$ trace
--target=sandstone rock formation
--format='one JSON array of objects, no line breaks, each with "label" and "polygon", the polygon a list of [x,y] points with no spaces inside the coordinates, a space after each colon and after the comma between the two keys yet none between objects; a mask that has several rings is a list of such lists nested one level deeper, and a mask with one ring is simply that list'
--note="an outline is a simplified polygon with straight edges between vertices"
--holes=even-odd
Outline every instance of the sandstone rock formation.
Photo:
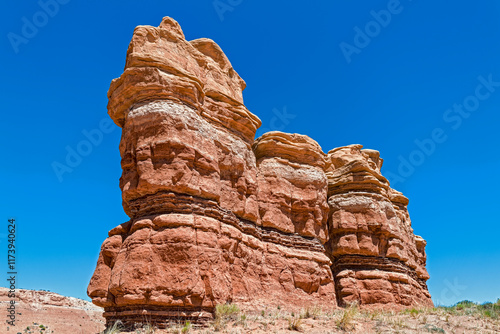
[{"label": "sandstone rock formation", "polygon": [[103,244],[95,272],[87,291],[95,304],[105,308],[104,315],[109,323],[117,319],[130,323],[141,321],[146,317],[161,325],[171,319],[188,318],[201,321],[211,317],[216,304],[230,302],[262,302],[272,305],[320,304],[330,307],[356,301],[362,304],[384,304],[401,305],[432,304],[425,283],[428,278],[425,268],[425,241],[413,235],[406,206],[408,199],[392,189],[380,172],[382,161],[376,151],[362,150],[360,145],[339,148],[324,154],[319,144],[307,136],[277,132],[267,133],[254,141],[255,132],[262,122],[243,105],[242,92],[245,84],[217,44],[209,39],[186,40],[178,23],[166,16],[159,27],[137,26],[128,50],[124,73],[112,82],[109,92],[109,114],[122,131],[120,147],[123,173],[120,182],[125,210],[131,220],[113,229]]},{"label": "sandstone rock formation", "polygon": [[361,145],[352,145],[331,150],[327,155],[328,199],[330,210],[328,222],[329,239],[327,245],[327,252],[333,262],[332,271],[335,278],[337,298],[340,305],[344,305],[348,302],[357,301],[362,305],[369,304],[432,305],[426,284],[429,276],[425,268],[426,260],[425,247],[426,243],[420,236],[414,236],[407,208],[408,199],[400,193],[389,187],[389,182],[379,173],[383,161],[379,156],[379,152],[372,150],[363,150]]}]

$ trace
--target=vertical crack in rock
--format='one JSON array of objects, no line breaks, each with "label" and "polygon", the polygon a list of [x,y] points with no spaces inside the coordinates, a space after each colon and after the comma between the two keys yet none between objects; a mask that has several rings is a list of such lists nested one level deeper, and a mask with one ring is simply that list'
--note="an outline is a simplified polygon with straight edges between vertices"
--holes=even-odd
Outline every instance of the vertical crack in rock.
[{"label": "vertical crack in rock", "polygon": [[355,301],[362,305],[381,304],[396,306],[432,305],[425,281],[429,278],[426,269],[425,240],[413,234],[405,196],[391,188],[380,172],[382,162],[377,151],[362,149],[361,144],[338,148],[325,154],[315,141],[305,135],[269,132],[254,141],[255,133],[262,122],[243,105],[242,91],[246,86],[217,44],[209,39],[186,40],[178,23],[166,16],[158,27],[140,26],[135,29],[127,54],[125,70],[119,78],[112,81],[108,94],[108,114],[122,130],[120,146],[122,173],[120,184],[124,209],[131,220],[111,230],[103,243],[95,271],[88,288],[93,303],[104,308],[108,324],[119,319],[129,326],[147,319],[162,328],[170,321],[190,320],[200,322],[212,319],[216,304],[231,302],[252,305],[285,306],[318,305],[326,307],[342,306]]}]

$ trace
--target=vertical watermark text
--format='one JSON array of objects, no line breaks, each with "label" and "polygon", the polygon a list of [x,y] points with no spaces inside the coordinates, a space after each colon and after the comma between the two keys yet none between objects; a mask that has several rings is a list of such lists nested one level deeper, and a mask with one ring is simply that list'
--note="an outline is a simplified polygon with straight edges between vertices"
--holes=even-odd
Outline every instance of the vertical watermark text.
[{"label": "vertical watermark text", "polygon": [[12,218],[8,219],[7,232],[8,232],[7,247],[7,257],[8,261],[7,274],[7,280],[9,289],[8,292],[7,317],[6,323],[11,326],[16,326],[16,286],[17,278],[16,255],[16,220]]}]

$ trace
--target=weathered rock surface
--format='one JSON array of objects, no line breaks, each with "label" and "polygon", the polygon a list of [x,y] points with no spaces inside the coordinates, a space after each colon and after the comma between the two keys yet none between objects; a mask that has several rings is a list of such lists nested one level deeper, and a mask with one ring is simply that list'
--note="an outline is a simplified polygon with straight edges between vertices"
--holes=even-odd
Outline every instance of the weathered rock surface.
[{"label": "weathered rock surface", "polygon": [[414,235],[407,209],[408,199],[398,192],[389,187],[389,182],[379,173],[383,161],[379,156],[379,152],[372,150],[362,150],[362,145],[352,145],[335,149],[328,153],[326,173],[328,177],[328,203],[330,207],[330,215],[328,221],[329,238],[327,248],[327,253],[333,261],[332,271],[335,279],[337,298],[340,305],[355,301],[365,304],[432,305],[425,281],[430,277],[425,268],[426,261],[425,242],[421,237]]},{"label": "weathered rock surface", "polygon": [[392,189],[380,172],[382,162],[376,151],[362,150],[356,145],[332,150],[327,156],[315,141],[304,135],[269,132],[254,141],[255,132],[262,122],[243,105],[242,91],[246,86],[217,44],[207,38],[187,42],[178,23],[167,16],[158,27],[137,26],[128,50],[125,70],[120,78],[113,80],[109,92],[109,114],[122,129],[120,148],[123,172],[120,181],[125,211],[131,220],[111,230],[103,244],[96,269],[87,291],[95,304],[104,308],[108,323],[118,319],[130,324],[147,317],[158,323],[181,318],[210,319],[216,304],[230,302],[264,302],[270,305],[318,304],[331,307],[356,300],[362,304],[387,303],[397,305],[430,304],[430,298],[425,283],[428,278],[425,268],[425,241],[413,235],[407,210],[407,199]]},{"label": "weathered rock surface", "polygon": [[5,288],[0,288],[0,315],[3,319],[2,329],[2,333],[14,333],[23,332],[28,327],[37,329],[31,332],[38,333],[41,325],[47,328],[46,333],[81,333],[100,333],[104,328],[105,321],[102,315],[104,310],[87,301],[71,297],[66,297],[52,292],[44,291],[25,290],[23,289],[15,290],[15,303],[16,312],[14,326],[7,324],[6,319],[10,320],[8,317],[7,308],[10,304],[9,289]]},{"label": "weathered rock surface", "polygon": [[253,148],[257,160],[258,170],[257,182],[258,188],[258,201],[262,225],[288,233],[296,233],[305,237],[317,238],[322,244],[327,240],[327,218],[328,214],[327,193],[327,178],[324,171],[325,165],[325,158],[320,146],[313,140],[306,136],[295,134],[288,134],[274,131],[265,134],[255,141]]}]

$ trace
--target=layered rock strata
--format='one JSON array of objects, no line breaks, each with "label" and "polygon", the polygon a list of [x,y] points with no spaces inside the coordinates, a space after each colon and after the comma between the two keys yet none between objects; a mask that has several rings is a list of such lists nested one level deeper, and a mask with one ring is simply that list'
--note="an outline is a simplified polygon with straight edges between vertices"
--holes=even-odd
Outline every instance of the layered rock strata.
[{"label": "layered rock strata", "polygon": [[[331,262],[324,252],[326,211],[320,219],[322,226],[321,238],[315,238],[315,226],[303,227],[304,233],[281,229],[262,222],[258,200],[258,171],[256,157],[252,150],[253,138],[261,121],[248,111],[242,100],[242,90],[245,85],[218,46],[208,38],[186,42],[178,23],[166,17],[159,27],[137,27],[128,51],[126,68],[122,76],[112,82],[109,94],[109,114],[122,129],[120,148],[123,172],[120,183],[125,211],[132,218],[129,222],[112,230],[102,247],[95,273],[87,290],[94,303],[105,308],[104,315],[109,322],[119,319],[126,322],[134,322],[149,317],[160,323],[181,318],[209,319],[217,303],[263,300],[272,300],[277,304],[300,302],[331,304],[335,299]],[[326,187],[321,204],[326,207]]]},{"label": "layered rock strata", "polygon": [[120,149],[123,172],[120,181],[124,209],[131,220],[111,230],[101,249],[96,269],[88,288],[88,294],[96,305],[103,307],[108,324],[118,319],[129,324],[147,320],[163,326],[171,320],[190,319],[201,321],[212,318],[215,306],[225,302],[248,303],[260,302],[270,305],[321,305],[330,307],[356,301],[362,304],[389,303],[396,305],[411,305],[431,302],[425,284],[425,240],[413,236],[406,207],[407,199],[390,188],[388,182],[380,174],[381,161],[376,151],[361,150],[359,145],[332,150],[327,156],[315,141],[304,135],[269,132],[254,141],[255,132],[261,123],[243,104],[242,93],[245,83],[234,70],[219,46],[209,39],[186,40],[177,22],[167,16],[158,27],[140,26],[136,28],[128,50],[124,73],[112,82],[108,95],[110,116],[122,130]]},{"label": "layered rock strata", "polygon": [[323,243],[327,240],[327,219],[328,215],[327,192],[327,178],[324,170],[326,162],[324,155],[318,143],[306,136],[295,134],[288,134],[274,131],[265,134],[255,141],[253,148],[257,160],[258,172],[257,178],[259,213],[262,226],[274,228],[287,233],[294,233],[307,237],[314,238]]},{"label": "layered rock strata", "polygon": [[414,235],[407,209],[408,199],[390,187],[386,178],[381,175],[380,170],[383,161],[379,156],[379,152],[372,150],[363,150],[361,145],[353,145],[332,150],[328,153],[326,172],[328,179],[328,202],[330,209],[328,224],[329,238],[327,246],[327,252],[333,263],[332,270],[335,280],[337,300],[341,306],[355,301],[361,304],[432,305],[426,284],[429,276],[425,268],[426,260],[425,248],[426,242],[419,236]]}]

